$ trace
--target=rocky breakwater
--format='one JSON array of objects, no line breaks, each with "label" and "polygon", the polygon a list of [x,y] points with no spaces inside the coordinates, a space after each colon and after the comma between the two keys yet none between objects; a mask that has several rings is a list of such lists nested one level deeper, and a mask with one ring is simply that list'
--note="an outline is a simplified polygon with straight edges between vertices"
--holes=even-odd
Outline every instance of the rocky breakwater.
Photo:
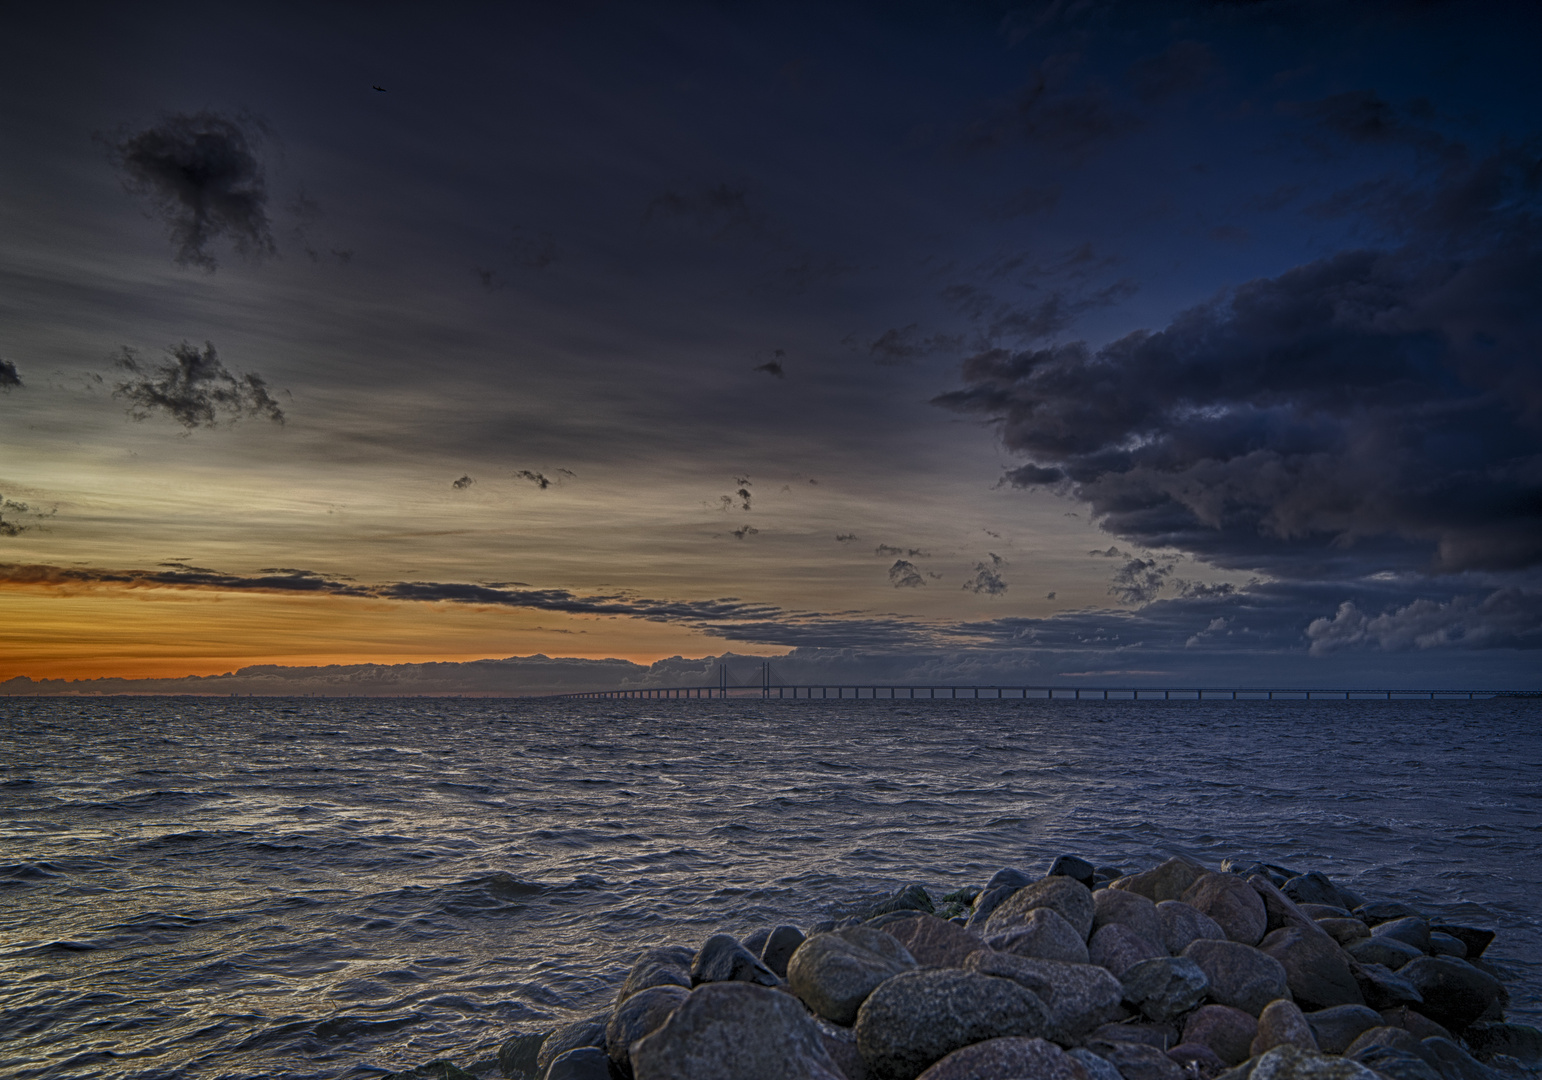
[{"label": "rocky breakwater", "polygon": [[698,947],[651,948],[636,959],[609,1011],[544,1031],[515,1033],[471,1074],[444,1060],[395,1076],[396,1080],[501,1075],[512,1080],[1264,1080],[1523,1080],[1542,1066],[1542,1030],[1505,1022],[1506,990],[1482,954],[1494,937],[1487,929],[1441,923],[1397,901],[1367,899],[1323,876],[1260,863],[1227,862],[1217,871],[1181,857],[1130,875],[1066,856],[1039,879],[1014,868],[935,903],[921,885],[907,886],[862,916],[810,927],[776,926],[744,938],[715,935]]}]

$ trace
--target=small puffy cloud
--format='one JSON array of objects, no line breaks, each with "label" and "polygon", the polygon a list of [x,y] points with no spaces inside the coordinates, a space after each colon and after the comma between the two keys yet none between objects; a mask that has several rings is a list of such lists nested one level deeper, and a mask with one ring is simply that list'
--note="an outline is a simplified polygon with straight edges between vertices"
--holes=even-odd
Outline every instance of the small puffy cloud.
[{"label": "small puffy cloud", "polygon": [[1008,589],[1008,585],[1001,573],[1007,562],[995,553],[988,553],[989,563],[982,561],[976,563],[972,577],[962,585],[962,590],[993,596],[1004,594]]},{"label": "small puffy cloud", "polygon": [[23,385],[16,368],[13,362],[0,359],[0,392],[5,392]]},{"label": "small puffy cloud", "polygon": [[743,541],[747,536],[756,535],[760,531],[751,525],[744,525],[737,529],[732,530],[731,534],[735,539]]},{"label": "small puffy cloud", "polygon": [[846,544],[857,541],[859,539],[857,535],[853,533],[836,534],[835,539],[838,543]]},{"label": "small puffy cloud", "polygon": [[468,475],[464,475],[452,482],[452,487],[456,490],[466,490],[474,484],[474,479]]},{"label": "small puffy cloud", "polygon": [[772,360],[754,367],[753,370],[759,372],[764,372],[778,378],[783,378],[785,375],[782,363],[778,360]]},{"label": "small puffy cloud", "polygon": [[128,402],[130,417],[142,421],[157,413],[165,413],[190,430],[199,427],[216,427],[222,418],[233,422],[243,416],[264,418],[282,425],[285,415],[267,390],[265,379],[254,373],[234,373],[225,368],[210,341],[201,351],[185,341],[167,350],[168,361],[157,365],[142,361],[134,350],[124,346],[114,358],[114,363],[125,375],[112,394]]},{"label": "small puffy cloud", "polygon": [[545,490],[554,484],[560,484],[566,479],[573,478],[577,475],[566,469],[556,469],[554,475],[549,477],[542,472],[526,469],[521,469],[514,474],[515,478],[524,480],[536,485],[540,490]]},{"label": "small puffy cloud", "polygon": [[1131,559],[1114,574],[1108,590],[1109,594],[1126,604],[1144,604],[1154,600],[1166,584],[1173,570],[1173,563],[1159,563],[1154,559],[1137,558]]},{"label": "small puffy cloud", "polygon": [[909,588],[924,587],[926,583],[925,579],[916,567],[911,563],[903,559],[895,560],[888,572],[888,579],[894,588]]}]

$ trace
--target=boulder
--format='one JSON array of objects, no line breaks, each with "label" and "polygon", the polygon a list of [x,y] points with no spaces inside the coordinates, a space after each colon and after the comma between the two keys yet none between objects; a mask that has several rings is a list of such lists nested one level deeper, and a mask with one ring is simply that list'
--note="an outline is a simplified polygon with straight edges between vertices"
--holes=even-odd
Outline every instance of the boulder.
[{"label": "boulder", "polygon": [[1298,905],[1301,911],[1309,917],[1318,921],[1327,918],[1352,918],[1352,911],[1335,905],[1304,903]]},{"label": "boulder", "polygon": [[1468,955],[1467,947],[1461,940],[1451,935],[1436,931],[1431,931],[1429,953],[1433,955],[1452,956],[1461,959],[1466,959]]},{"label": "boulder", "polygon": [[617,1006],[606,1027],[605,1048],[610,1060],[621,1074],[630,1076],[630,1048],[632,1043],[660,1027],[691,993],[680,986],[653,986],[638,992]]},{"label": "boulder", "polygon": [[1226,1080],[1314,1080],[1380,1080],[1376,1074],[1356,1061],[1347,1058],[1327,1055],[1292,1045],[1281,1045],[1221,1076]]},{"label": "boulder", "polygon": [[1245,880],[1235,875],[1211,873],[1198,878],[1184,893],[1180,899],[1202,913],[1208,915],[1223,931],[1230,940],[1251,946],[1257,944],[1268,930],[1268,917],[1263,901],[1256,890]]},{"label": "boulder", "polygon": [[717,934],[709,938],[697,953],[690,970],[692,985],[720,982],[745,982],[772,987],[779,985],[782,980],[729,934]]},{"label": "boulder", "polygon": [[1343,1004],[1364,1004],[1364,1000],[1349,965],[1349,959],[1331,938],[1313,925],[1309,930],[1295,925],[1269,932],[1259,945],[1260,949],[1280,962],[1285,969],[1291,994],[1298,1005],[1315,1010]]},{"label": "boulder", "polygon": [[544,1031],[535,1033],[515,1033],[499,1045],[496,1057],[502,1076],[511,1080],[538,1080],[537,1061],[541,1046],[548,1034]]},{"label": "boulder", "polygon": [[1124,1080],[1114,1064],[1085,1048],[1079,1047],[1067,1051],[1067,1056],[1075,1059],[1083,1066],[1090,1080]]},{"label": "boulder", "polygon": [[1024,922],[1012,929],[988,939],[989,948],[1018,955],[1064,962],[1084,964],[1089,962],[1089,946],[1072,925],[1052,909],[1046,907],[1030,910]]},{"label": "boulder", "polygon": [[1068,963],[983,951],[968,957],[966,967],[984,975],[1008,979],[1029,990],[1048,1008],[1051,1025],[1049,1037],[1062,1041],[1072,1041],[1123,1015],[1123,986],[1107,970],[1093,965]]},{"label": "boulder", "polygon": [[1225,1005],[1212,1004],[1200,1007],[1188,1017],[1183,1030],[1183,1043],[1188,1044],[1200,1044],[1208,1047],[1228,1066],[1240,1064],[1251,1056],[1250,1047],[1258,1032],[1258,1021],[1247,1012]]},{"label": "boulder", "polygon": [[920,1080],[989,1080],[993,1078],[1031,1077],[1035,1080],[1090,1080],[1083,1065],[1054,1044],[1039,1038],[1003,1037],[976,1043],[954,1051],[932,1065],[921,1074]]},{"label": "boulder", "polygon": [[1372,927],[1383,922],[1420,914],[1405,903],[1393,901],[1374,901],[1351,909],[1352,914]]},{"label": "boulder", "polygon": [[1447,957],[1422,957],[1405,964],[1398,972],[1423,996],[1422,1012],[1449,1029],[1458,1032],[1483,1017],[1491,1005],[1501,1000],[1505,990],[1497,979],[1464,961]]},{"label": "boulder", "polygon": [[1031,911],[1048,907],[1067,921],[1084,941],[1091,932],[1095,910],[1092,892],[1078,882],[1066,877],[1050,877],[1020,888],[998,905],[985,923],[984,936],[988,938],[1004,933],[1026,923]]},{"label": "boulder", "polygon": [[867,1080],[868,1073],[857,1046],[855,1032],[849,1027],[838,1025],[815,1015],[813,1019],[819,1029],[824,1047],[847,1080]]},{"label": "boulder", "polygon": [[1115,1042],[1093,1041],[1085,1047],[1111,1063],[1125,1080],[1184,1080],[1184,1069],[1166,1055],[1165,1050],[1156,1047],[1134,1042]]},{"label": "boulder", "polygon": [[545,1072],[543,1080],[611,1080],[611,1063],[606,1051],[593,1047],[584,1047],[568,1051],[554,1059]]},{"label": "boulder", "polygon": [[1208,988],[1208,982],[1203,972],[1192,959],[1167,957],[1142,961],[1129,968],[1121,981],[1125,1000],[1150,1019],[1160,1021],[1171,1020],[1192,1009],[1202,1001]]},{"label": "boulder", "polygon": [[795,951],[788,965],[788,983],[793,993],[812,1011],[839,1024],[849,1025],[854,1022],[860,1005],[875,988],[885,981],[917,966],[913,957],[895,937],[864,925],[810,936]]},{"label": "boulder", "polygon": [[1346,947],[1357,941],[1369,938],[1371,934],[1370,928],[1357,919],[1351,918],[1328,917],[1315,919],[1318,926],[1342,947]]},{"label": "boulder", "polygon": [[1425,955],[1422,951],[1401,940],[1373,935],[1350,943],[1344,950],[1360,964],[1378,964],[1395,971],[1401,968],[1409,962]]},{"label": "boulder", "polygon": [[881,926],[881,931],[896,939],[919,965],[931,967],[961,967],[965,959],[973,952],[986,947],[980,936],[947,920],[932,915],[917,914],[908,916],[888,919]]},{"label": "boulder", "polygon": [[1435,1058],[1432,1063],[1440,1074],[1449,1080],[1500,1080],[1495,1072],[1480,1062],[1452,1040],[1438,1037],[1422,1039],[1427,1058]]},{"label": "boulder", "polygon": [[795,999],[785,993],[743,981],[713,982],[697,988],[660,1028],[632,1045],[631,1060],[636,1080],[788,1080],[842,1080],[840,1071],[825,1049],[819,1029]]},{"label": "boulder", "polygon": [[1280,890],[1297,904],[1309,903],[1348,908],[1344,902],[1345,898],[1327,876],[1319,872],[1314,871],[1287,880]]},{"label": "boulder", "polygon": [[1013,1036],[1039,1039],[1052,1030],[1049,1010],[1037,996],[1014,981],[959,969],[925,969],[898,974],[877,988],[863,1003],[855,1024],[858,1048],[876,1080],[912,1080],[937,1061],[956,1050],[989,1039]]},{"label": "boulder", "polygon": [[1399,1027],[1383,1025],[1367,1029],[1354,1039],[1344,1052],[1344,1055],[1358,1059],[1364,1052],[1373,1047],[1386,1047],[1414,1054],[1422,1058],[1427,1056],[1419,1038]]},{"label": "boulder", "polygon": [[1351,969],[1367,1006],[1379,1011],[1401,1005],[1422,1004],[1422,996],[1408,981],[1384,966],[1352,961]]},{"label": "boulder", "polygon": [[1111,1042],[1134,1042],[1153,1047],[1164,1051],[1182,1041],[1176,1024],[1169,1022],[1156,1022],[1137,1017],[1118,1022],[1104,1024],[1090,1034],[1085,1041],[1089,1044],[1096,1041]]},{"label": "boulder", "polygon": [[1164,901],[1157,904],[1156,908],[1162,927],[1162,942],[1171,955],[1180,955],[1194,940],[1226,940],[1226,932],[1213,920],[1182,901]]},{"label": "boulder", "polygon": [[917,883],[911,883],[895,891],[868,910],[863,916],[865,920],[896,911],[918,911],[930,914],[935,913],[935,907],[929,895],[923,886]]},{"label": "boulder", "polygon": [[1183,1043],[1168,1050],[1166,1056],[1180,1066],[1188,1077],[1198,1077],[1204,1080],[1215,1077],[1226,1069],[1227,1064],[1206,1045],[1198,1043]]},{"label": "boulder", "polygon": [[1095,867],[1090,863],[1076,856],[1062,855],[1055,859],[1046,876],[1067,876],[1091,889],[1096,875]]},{"label": "boulder", "polygon": [[770,931],[762,947],[755,951],[765,966],[780,977],[785,978],[788,963],[792,955],[806,938],[799,928],[789,925],[779,925]]},{"label": "boulder", "polygon": [[1230,1006],[1257,1017],[1271,1001],[1291,998],[1286,971],[1279,961],[1255,948],[1235,941],[1198,940],[1192,943],[1182,955],[1198,964],[1208,980],[1208,998],[1215,1003]]},{"label": "boulder", "polygon": [[1353,1059],[1371,1069],[1377,1074],[1390,1080],[1443,1080],[1442,1076],[1426,1061],[1414,1053],[1383,1046],[1370,1047]]},{"label": "boulder", "polygon": [[966,925],[971,929],[982,928],[997,906],[1020,888],[1032,883],[1033,879],[1026,874],[1013,868],[1004,868],[995,873],[976,897]]},{"label": "boulder", "polygon": [[1201,876],[1209,872],[1207,868],[1192,860],[1180,856],[1172,858],[1150,870],[1116,879],[1108,887],[1133,892],[1159,903],[1166,900],[1177,900]]},{"label": "boulder", "polygon": [[1373,937],[1383,940],[1392,939],[1408,944],[1423,954],[1430,951],[1431,930],[1427,921],[1418,916],[1407,916],[1402,918],[1381,922],[1370,931]]},{"label": "boulder", "polygon": [[1354,1041],[1367,1030],[1383,1025],[1382,1017],[1374,1010],[1363,1006],[1343,1005],[1306,1014],[1306,1019],[1318,1047],[1326,1053],[1343,1054]]},{"label": "boulder", "polygon": [[1447,934],[1460,940],[1466,946],[1468,959],[1481,957],[1488,946],[1494,940],[1495,934],[1492,930],[1475,928],[1442,922],[1434,922],[1431,927],[1432,931]]},{"label": "boulder", "polygon": [[1415,1009],[1407,1006],[1399,1006],[1380,1010],[1383,1024],[1404,1029],[1419,1039],[1434,1037],[1452,1038],[1452,1032]]},{"label": "boulder", "polygon": [[1278,1046],[1289,1045],[1315,1051],[1319,1049],[1311,1029],[1301,1009],[1290,1001],[1282,999],[1269,1003],[1259,1015],[1258,1031],[1250,1047],[1251,1054],[1255,1056],[1264,1054]]},{"label": "boulder", "polygon": [[608,1015],[571,1022],[555,1028],[542,1043],[536,1057],[535,1076],[544,1077],[552,1062],[558,1057],[571,1050],[588,1047],[604,1050],[606,1046],[606,1029],[609,1019]]},{"label": "boulder", "polygon": [[1480,1022],[1469,1026],[1463,1034],[1464,1039],[1480,1057],[1495,1054],[1501,1054],[1515,1059],[1532,1068],[1542,1066],[1542,1030],[1529,1025],[1499,1022]]},{"label": "boulder", "polygon": [[1168,957],[1165,949],[1149,941],[1121,923],[1109,923],[1096,930],[1087,946],[1087,956],[1091,963],[1105,968],[1121,979],[1129,968],[1142,961]]},{"label": "boulder", "polygon": [[1163,924],[1155,903],[1140,894],[1125,890],[1103,889],[1094,893],[1094,933],[1103,926],[1111,924],[1122,924],[1148,942],[1165,947],[1165,938]]},{"label": "boulder", "polygon": [[1297,927],[1317,933],[1323,933],[1313,920],[1266,878],[1255,874],[1246,879],[1259,895],[1265,905],[1268,930],[1272,931],[1288,927]]},{"label": "boulder", "polygon": [[622,1001],[641,990],[658,985],[674,985],[688,988],[692,985],[690,971],[695,955],[691,949],[681,946],[668,946],[648,949],[639,955],[618,994],[617,1001]]}]

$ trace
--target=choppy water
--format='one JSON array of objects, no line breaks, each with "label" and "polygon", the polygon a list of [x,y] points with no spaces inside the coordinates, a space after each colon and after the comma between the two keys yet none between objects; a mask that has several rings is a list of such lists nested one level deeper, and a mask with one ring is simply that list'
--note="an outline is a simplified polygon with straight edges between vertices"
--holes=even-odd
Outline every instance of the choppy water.
[{"label": "choppy water", "polygon": [[809,924],[915,879],[938,895],[1012,865],[1039,871],[1063,851],[1136,869],[1180,851],[1212,863],[1237,854],[1329,873],[1363,891],[1499,930],[1488,955],[1505,967],[1519,1017],[1542,1018],[1542,816],[1542,708],[1527,702],[622,702],[17,699],[0,702],[0,1051],[15,1077],[361,1077],[450,1055],[464,1066],[486,1057],[510,1028],[602,1010],[638,949],[786,920]]}]

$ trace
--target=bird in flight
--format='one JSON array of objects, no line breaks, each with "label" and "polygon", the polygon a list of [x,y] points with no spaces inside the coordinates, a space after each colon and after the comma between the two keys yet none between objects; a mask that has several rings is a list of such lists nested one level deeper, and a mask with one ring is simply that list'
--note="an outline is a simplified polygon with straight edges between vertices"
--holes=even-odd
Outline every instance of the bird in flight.
[{"label": "bird in flight", "polygon": [[373,90],[381,92],[386,92],[384,88],[377,85],[373,85]]}]

